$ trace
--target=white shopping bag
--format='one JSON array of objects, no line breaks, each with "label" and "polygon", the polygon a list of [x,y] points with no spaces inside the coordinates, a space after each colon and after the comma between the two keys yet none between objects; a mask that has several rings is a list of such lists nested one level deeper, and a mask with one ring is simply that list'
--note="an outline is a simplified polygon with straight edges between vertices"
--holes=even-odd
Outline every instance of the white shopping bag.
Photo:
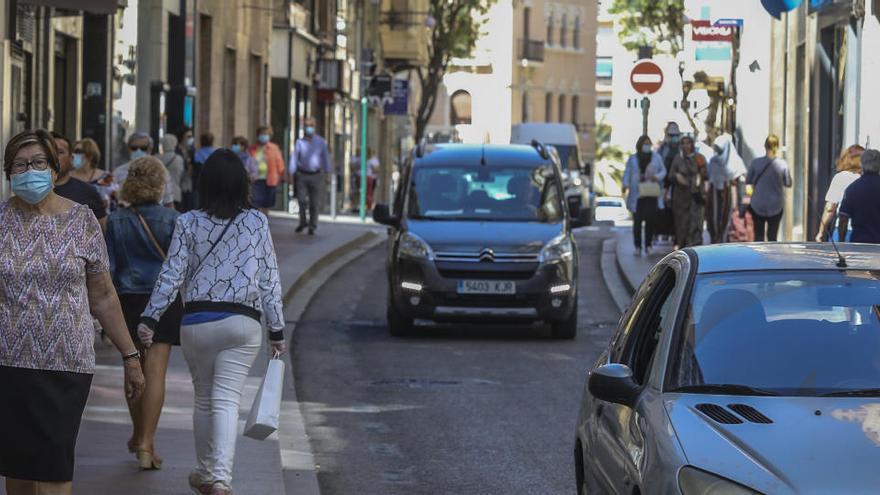
[{"label": "white shopping bag", "polygon": [[245,426],[244,435],[257,440],[263,440],[277,430],[279,426],[285,363],[277,357],[269,361],[265,376],[257,393]]}]

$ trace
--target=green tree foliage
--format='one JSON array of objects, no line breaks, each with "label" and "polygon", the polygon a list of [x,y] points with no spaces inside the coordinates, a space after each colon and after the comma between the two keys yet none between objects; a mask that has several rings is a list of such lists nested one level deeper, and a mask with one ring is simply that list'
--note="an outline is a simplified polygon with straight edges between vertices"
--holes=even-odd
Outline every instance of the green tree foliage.
[{"label": "green tree foliage", "polygon": [[614,0],[608,12],[615,15],[621,28],[619,35],[622,43],[629,50],[634,51],[643,46],[651,46],[656,54],[667,54],[675,57],[683,48],[683,41],[685,17],[684,0]]},{"label": "green tree foliage", "polygon": [[417,69],[422,94],[416,112],[416,140],[420,141],[435,109],[438,90],[451,61],[455,58],[466,58],[471,56],[486,19],[485,15],[496,0],[430,0],[429,23],[431,30],[428,65]]},{"label": "green tree foliage", "polygon": [[624,169],[625,161],[627,157],[625,151],[611,143],[612,127],[603,119],[597,124],[596,131],[597,148],[596,159],[596,169],[594,189],[597,193],[607,195],[621,195],[621,185]]}]

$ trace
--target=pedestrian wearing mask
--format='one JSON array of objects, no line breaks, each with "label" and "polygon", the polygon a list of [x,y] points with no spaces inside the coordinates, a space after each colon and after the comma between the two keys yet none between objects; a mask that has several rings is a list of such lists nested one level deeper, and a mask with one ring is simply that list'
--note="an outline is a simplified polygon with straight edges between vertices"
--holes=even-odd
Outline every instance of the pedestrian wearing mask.
[{"label": "pedestrian wearing mask", "polygon": [[656,236],[660,236],[675,237],[676,230],[675,225],[675,215],[671,203],[672,198],[676,184],[669,172],[673,162],[680,154],[681,150],[681,140],[682,136],[678,123],[671,121],[667,123],[664,140],[657,151],[663,160],[663,164],[667,173],[663,183],[663,190],[662,192],[663,204],[658,212],[657,221],[654,232]]},{"label": "pedestrian wearing mask", "polygon": [[54,194],[53,187],[60,170],[55,141],[46,130],[24,131],[8,141],[4,155],[4,172],[16,196],[0,204],[0,219],[5,233],[0,238],[0,369],[0,476],[5,477],[7,495],[71,494],[76,440],[95,369],[95,356],[92,316],[99,320],[116,348],[122,353],[126,398],[136,401],[145,387],[138,352],[128,333],[111,278],[106,247],[100,226],[89,208]]},{"label": "pedestrian wearing mask", "polygon": [[182,187],[184,179],[185,169],[184,158],[177,153],[178,142],[177,137],[172,134],[166,134],[160,142],[163,153],[157,157],[162,163],[167,171],[175,209],[179,211],[182,207],[183,197],[183,192]]},{"label": "pedestrian wearing mask", "polygon": [[750,199],[749,210],[752,214],[754,229],[754,240],[758,242],[768,241],[773,242],[777,241],[779,227],[783,212],[784,200],[784,188],[792,187],[792,179],[785,161],[778,157],[780,142],[778,137],[770,134],[765,141],[765,156],[754,159],[748,170],[746,183],[754,188]]},{"label": "pedestrian wearing mask", "polygon": [[274,207],[276,200],[276,191],[279,184],[284,181],[284,161],[280,149],[271,139],[273,134],[271,127],[261,126],[257,131],[257,143],[249,148],[249,153],[256,163],[257,173],[253,186],[253,192],[254,206],[260,209],[263,214],[267,215],[270,208]]},{"label": "pedestrian wearing mask", "polygon": [[868,149],[861,156],[861,163],[862,175],[847,188],[839,208],[839,219],[838,234],[841,239],[845,238],[850,224],[852,225],[852,231],[849,242],[880,244],[880,189],[880,151]]},{"label": "pedestrian wearing mask", "polygon": [[106,230],[107,222],[107,214],[105,204],[96,188],[78,179],[72,177],[73,166],[72,161],[72,147],[70,141],[60,133],[52,132],[56,147],[60,171],[54,185],[54,192],[59,195],[77,203],[88,206],[96,217],[103,230]]},{"label": "pedestrian wearing mask", "polygon": [[195,154],[193,133],[191,128],[185,126],[177,133],[178,143],[177,154],[181,156],[184,162],[184,174],[181,184],[181,188],[183,203],[181,210],[183,212],[193,209],[197,206],[194,195],[193,168],[192,158]]},{"label": "pedestrian wearing mask", "polygon": [[104,203],[105,210],[109,209],[112,190],[113,180],[112,174],[100,168],[101,158],[101,154],[100,149],[95,141],[90,138],[85,138],[75,144],[73,152],[72,161],[73,170],[70,172],[71,177],[78,179],[96,188]]},{"label": "pedestrian wearing mask", "polygon": [[752,217],[746,215],[746,211],[743,200],[745,193],[744,183],[747,171],[744,163],[734,146],[732,137],[728,134],[722,134],[716,138],[713,144],[713,148],[716,154],[711,158],[707,167],[709,187],[707,210],[707,224],[712,243],[718,243],[727,242],[730,237],[732,215],[736,214],[734,233],[743,240],[747,240],[745,236],[751,237],[754,233],[748,224]]},{"label": "pedestrian wearing mask", "polygon": [[[825,197],[825,205],[820,222],[819,231],[816,236],[816,242],[824,242],[829,234],[834,240],[840,242],[842,239],[838,238],[837,219],[838,208],[848,187],[861,176],[861,157],[866,149],[859,145],[853,145],[843,151],[836,164],[837,171],[832,180]],[[850,241],[851,226],[843,240]]]},{"label": "pedestrian wearing mask", "polygon": [[[633,235],[635,246],[635,254],[641,257],[643,246],[642,242],[644,238],[644,253],[650,254],[658,208],[662,204],[661,185],[666,175],[666,170],[659,154],[653,151],[652,143],[648,136],[641,136],[636,144],[637,152],[628,158],[623,179],[623,191],[627,198],[627,208],[634,214],[633,227]],[[644,237],[641,234],[644,225]]]},{"label": "pedestrian wearing mask", "polygon": [[[129,168],[131,163],[139,158],[153,155],[153,140],[151,136],[144,132],[136,132],[129,137],[128,144],[130,155],[130,161],[116,168],[113,175],[115,183],[114,192],[118,203],[119,197],[117,192],[126,179],[128,175]],[[165,182],[165,191],[163,195],[162,202],[164,206],[173,208],[174,204],[174,197],[172,187],[170,183],[170,177],[166,177]]]},{"label": "pedestrian wearing mask", "polygon": [[140,157],[131,163],[128,176],[119,193],[123,203],[130,206],[117,209],[110,217],[106,237],[111,272],[128,330],[142,353],[141,363],[146,379],[146,389],[140,399],[127,401],[134,431],[127,445],[129,452],[136,454],[141,469],[160,469],[163,461],[155,452],[154,438],[164,401],[166,371],[172,345],[179,345],[179,334],[183,308],[179,298],[163,316],[159,323],[153,345],[148,352],[141,346],[137,334],[137,327],[167,253],[178,213],[159,204],[165,191],[165,165],[155,157]]},{"label": "pedestrian wearing mask", "polygon": [[321,198],[325,184],[330,178],[329,174],[333,173],[329,157],[329,150],[325,139],[316,133],[316,122],[314,118],[306,118],[304,122],[304,137],[296,141],[294,152],[290,158],[290,173],[295,176],[296,190],[296,196],[299,203],[299,210],[300,222],[296,230],[297,234],[308,228],[308,234],[312,236],[317,228],[321,205]]},{"label": "pedestrian wearing mask", "polygon": [[248,152],[249,146],[248,139],[240,135],[233,138],[229,149],[240,158],[249,178],[252,182],[256,180],[258,175],[257,165],[254,159]]},{"label": "pedestrian wearing mask", "polygon": [[675,249],[681,249],[692,246],[701,245],[703,241],[703,228],[705,197],[704,186],[702,174],[705,169],[705,158],[700,154],[696,152],[694,140],[689,135],[681,138],[681,153],[672,161],[667,178],[671,177],[673,182],[672,197],[672,208],[675,218],[674,223],[676,232],[675,239]]},{"label": "pedestrian wearing mask", "polygon": [[185,309],[181,337],[181,346],[192,376],[195,394],[193,423],[198,467],[188,478],[195,493],[230,494],[241,395],[245,380],[262,344],[261,318],[265,318],[272,353],[282,353],[285,349],[280,282],[276,258],[267,218],[250,204],[249,181],[237,155],[228,150],[218,150],[206,162],[200,185],[201,208],[178,217],[169,249],[148,305],[142,316],[139,335],[143,344],[150,349],[156,336],[157,324],[181,291]]}]

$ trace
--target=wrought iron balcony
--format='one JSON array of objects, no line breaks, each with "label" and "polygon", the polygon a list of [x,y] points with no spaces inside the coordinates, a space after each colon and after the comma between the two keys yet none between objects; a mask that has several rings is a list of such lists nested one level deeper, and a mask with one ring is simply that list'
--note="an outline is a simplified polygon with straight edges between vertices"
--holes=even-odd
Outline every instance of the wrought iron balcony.
[{"label": "wrought iron balcony", "polygon": [[545,44],[543,40],[520,39],[519,42],[518,58],[521,60],[525,60],[535,62],[544,62]]}]

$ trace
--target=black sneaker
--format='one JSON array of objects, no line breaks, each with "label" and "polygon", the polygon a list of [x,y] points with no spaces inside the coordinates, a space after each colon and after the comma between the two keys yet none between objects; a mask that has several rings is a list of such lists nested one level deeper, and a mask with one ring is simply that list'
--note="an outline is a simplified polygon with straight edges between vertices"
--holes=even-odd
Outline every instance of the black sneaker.
[{"label": "black sneaker", "polygon": [[295,230],[296,233],[300,233],[304,231],[307,227],[307,225],[299,225]]},{"label": "black sneaker", "polygon": [[315,233],[315,229],[311,228],[309,228],[308,231],[308,235],[313,236]]}]

